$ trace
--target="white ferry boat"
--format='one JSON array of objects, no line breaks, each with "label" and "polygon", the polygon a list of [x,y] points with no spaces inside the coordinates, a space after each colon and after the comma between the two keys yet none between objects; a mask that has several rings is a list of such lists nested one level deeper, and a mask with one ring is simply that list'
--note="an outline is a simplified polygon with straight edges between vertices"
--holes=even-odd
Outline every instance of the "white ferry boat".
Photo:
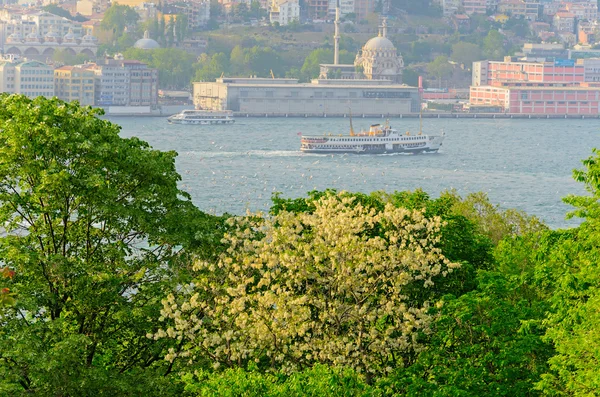
[{"label": "white ferry boat", "polygon": [[444,138],[444,134],[438,135],[427,135],[420,132],[416,134],[411,134],[408,132],[402,134],[390,127],[388,123],[384,125],[378,124],[371,125],[369,130],[357,133],[352,129],[352,121],[349,135],[335,135],[331,134],[320,136],[302,136],[301,141],[301,151],[307,153],[345,153],[368,154],[409,153],[434,153],[438,151],[442,145]]},{"label": "white ferry boat", "polygon": [[199,124],[203,125],[212,124],[231,124],[235,122],[232,111],[228,110],[217,111],[213,110],[183,110],[182,112],[168,117],[167,121],[172,124]]}]

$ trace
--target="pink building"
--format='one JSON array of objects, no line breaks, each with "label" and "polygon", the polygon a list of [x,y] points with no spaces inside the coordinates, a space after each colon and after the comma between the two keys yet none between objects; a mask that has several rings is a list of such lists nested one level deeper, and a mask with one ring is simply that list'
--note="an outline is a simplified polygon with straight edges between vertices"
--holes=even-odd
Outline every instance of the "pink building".
[{"label": "pink building", "polygon": [[489,61],[475,62],[473,66],[473,84],[470,89],[470,108],[483,107],[498,107],[509,113],[526,114],[600,115],[600,59],[582,59],[577,61],[566,59],[553,62],[536,63],[530,62],[497,62]]},{"label": "pink building", "polygon": [[[555,62],[549,62],[539,63],[535,62],[489,61],[474,62],[473,67],[473,86],[480,86],[486,85],[497,86],[536,84],[549,85],[558,83],[577,84],[587,81],[594,81],[592,80],[586,80],[586,71],[584,61],[575,63],[575,60],[558,60]],[[598,62],[598,60],[584,60],[588,62],[594,61]]]},{"label": "pink building", "polygon": [[572,87],[500,87],[484,86],[482,87],[471,87],[470,96],[470,107],[485,106],[500,106],[505,112],[519,114],[551,115],[555,114],[576,115],[600,115],[600,87],[588,87],[584,86]]}]

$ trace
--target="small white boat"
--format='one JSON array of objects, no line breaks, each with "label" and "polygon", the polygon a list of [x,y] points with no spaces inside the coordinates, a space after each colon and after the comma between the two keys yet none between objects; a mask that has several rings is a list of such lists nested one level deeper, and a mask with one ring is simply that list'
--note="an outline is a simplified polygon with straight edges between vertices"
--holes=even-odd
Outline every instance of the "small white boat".
[{"label": "small white boat", "polygon": [[227,124],[232,124],[235,122],[232,111],[228,110],[185,110],[177,114],[171,116],[167,118],[167,121],[172,124],[197,124],[204,125]]}]

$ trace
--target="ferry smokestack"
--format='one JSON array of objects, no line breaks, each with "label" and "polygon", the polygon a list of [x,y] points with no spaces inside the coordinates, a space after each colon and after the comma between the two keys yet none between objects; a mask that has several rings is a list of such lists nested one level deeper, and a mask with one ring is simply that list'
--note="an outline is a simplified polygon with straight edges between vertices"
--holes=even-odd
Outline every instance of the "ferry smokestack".
[{"label": "ferry smokestack", "polygon": [[334,65],[338,65],[339,63],[339,42],[340,38],[339,31],[340,13],[340,9],[339,0],[336,0],[336,9],[335,11],[336,15],[334,25]]}]

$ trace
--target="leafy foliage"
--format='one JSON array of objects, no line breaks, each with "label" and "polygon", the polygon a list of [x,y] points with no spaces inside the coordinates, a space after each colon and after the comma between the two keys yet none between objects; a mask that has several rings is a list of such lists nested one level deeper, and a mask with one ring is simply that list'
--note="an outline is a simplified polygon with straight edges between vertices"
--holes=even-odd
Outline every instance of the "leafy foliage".
[{"label": "leafy foliage", "polygon": [[420,334],[429,332],[431,306],[437,303],[420,292],[434,287],[433,277],[445,276],[460,266],[444,258],[437,246],[441,224],[440,217],[427,218],[422,211],[397,208],[388,203],[378,210],[355,202],[355,197],[328,194],[313,202],[314,211],[297,213],[284,211],[269,219],[258,217],[239,220],[234,231],[225,237],[229,247],[217,263],[199,262],[194,266],[197,273],[192,294],[180,304],[172,294],[163,303],[162,317],[171,321],[170,325],[153,336],[158,339],[166,337],[190,341],[180,352],[171,350],[167,360],[190,356],[229,367],[255,360],[269,367],[293,371],[319,362],[351,367],[368,374],[384,373],[401,364],[406,354],[419,349]]},{"label": "leafy foliage", "polygon": [[106,11],[102,19],[101,24],[102,28],[113,31],[118,38],[124,33],[126,27],[135,25],[139,18],[139,16],[135,10],[131,7],[126,5],[122,5],[113,3]]},{"label": "leafy foliage", "polygon": [[124,52],[124,56],[128,59],[135,59],[147,63],[150,67],[158,69],[159,73],[159,82],[162,87],[177,88],[184,88],[188,87],[192,78],[194,71],[193,67],[195,60],[194,56],[183,50],[175,48],[161,48],[149,50],[134,48],[129,48]]},{"label": "leafy foliage", "polygon": [[77,395],[159,395],[174,387],[166,375],[173,369],[161,360],[169,344],[146,339],[146,334],[155,328],[152,318],[157,317],[162,295],[186,278],[186,250],[199,245],[195,237],[201,230],[196,226],[209,219],[194,207],[177,185],[180,178],[175,169],[175,153],[153,151],[143,140],[119,138],[119,127],[96,117],[102,111],[41,97],[32,100],[20,95],[1,95],[0,100],[0,221],[7,232],[0,237],[0,256],[5,266],[15,272],[8,286],[19,298],[14,306],[3,311],[0,338],[0,394]]},{"label": "leafy foliage", "polygon": [[585,184],[589,196],[568,196],[564,201],[576,208],[570,215],[585,218],[582,225],[573,231],[559,235],[559,239],[548,253],[543,265],[538,270],[541,283],[549,289],[552,308],[547,320],[547,337],[555,345],[557,354],[550,359],[550,369],[538,386],[545,394],[582,396],[595,394],[600,388],[600,368],[597,363],[600,358],[600,338],[597,331],[600,326],[600,282],[598,241],[600,234],[600,206],[598,202],[600,195],[600,158],[598,150],[594,149],[592,156],[583,162],[585,169],[574,171],[574,179]]},{"label": "leafy foliage", "polygon": [[367,385],[364,379],[354,371],[348,369],[332,368],[322,365],[315,365],[314,367],[289,375],[280,373],[273,375],[260,373],[255,370],[246,371],[239,368],[226,370],[222,373],[198,372],[194,375],[190,374],[184,376],[185,388],[191,395],[206,396],[249,396],[263,397],[288,396],[292,397],[309,396],[339,397],[352,396],[377,396],[381,395],[376,388]]}]

